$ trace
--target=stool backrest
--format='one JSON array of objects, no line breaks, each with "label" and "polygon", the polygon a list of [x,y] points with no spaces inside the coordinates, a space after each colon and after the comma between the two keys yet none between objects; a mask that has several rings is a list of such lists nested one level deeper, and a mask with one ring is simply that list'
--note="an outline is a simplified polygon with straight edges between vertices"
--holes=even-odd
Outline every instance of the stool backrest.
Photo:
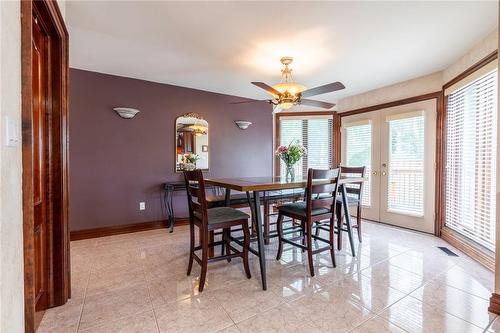
[{"label": "stool backrest", "polygon": [[[313,209],[322,208],[326,208],[334,212],[338,191],[340,171],[338,168],[326,170],[314,169],[310,168],[308,171],[308,176],[306,194],[306,199],[307,215],[310,216]],[[314,184],[315,180],[322,183],[320,184]]]},{"label": "stool backrest", "polygon": [[[342,177],[365,177],[366,166],[356,167],[352,167],[340,166],[340,173]],[[350,183],[346,186],[346,190],[347,194],[353,194],[359,200],[361,200],[362,193],[363,187],[363,182],[358,182],[360,183]]]},{"label": "stool backrest", "polygon": [[205,185],[203,177],[203,174],[201,170],[195,170],[191,171],[184,171],[185,184],[187,191],[188,202],[190,219],[192,222],[195,219],[200,220],[204,224],[208,223],[207,209],[207,205],[205,189]]}]

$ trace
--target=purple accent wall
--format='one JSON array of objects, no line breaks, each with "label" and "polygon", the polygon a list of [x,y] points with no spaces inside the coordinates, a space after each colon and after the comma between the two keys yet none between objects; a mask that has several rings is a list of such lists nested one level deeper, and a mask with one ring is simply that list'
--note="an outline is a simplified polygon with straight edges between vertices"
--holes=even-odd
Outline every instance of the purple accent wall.
[{"label": "purple accent wall", "polygon": [[[205,173],[207,177],[267,176],[272,174],[272,110],[269,104],[255,103],[231,105],[231,101],[239,101],[238,97],[169,85],[74,69],[70,69],[69,101],[70,105],[70,227],[72,231],[166,219],[162,213],[161,184],[173,180],[181,180],[182,174],[174,173],[175,145],[174,129],[176,117],[189,112],[200,113],[209,123],[210,172]],[[112,109],[117,106],[132,107],[142,111],[132,120],[120,118]],[[178,217],[187,217],[187,206],[185,193],[176,193],[174,205]],[[254,122],[247,130],[240,130],[233,122],[240,119]],[[146,211],[139,211],[139,201],[146,201]]]}]

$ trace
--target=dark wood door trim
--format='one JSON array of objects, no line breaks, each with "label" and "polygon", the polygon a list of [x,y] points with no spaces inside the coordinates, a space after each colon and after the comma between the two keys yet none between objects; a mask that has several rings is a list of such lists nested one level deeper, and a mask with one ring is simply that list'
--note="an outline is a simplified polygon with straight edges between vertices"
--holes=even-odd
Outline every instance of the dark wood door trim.
[{"label": "dark wood door trim", "polygon": [[436,99],[440,98],[442,91],[434,92],[402,99],[385,103],[365,107],[339,113],[340,117],[344,117],[357,114],[375,111],[388,108],[424,101],[432,99]]},{"label": "dark wood door trim", "polygon": [[24,265],[25,331],[32,332],[36,331],[34,288],[33,182],[32,101],[32,22],[34,14],[49,35],[47,44],[49,57],[48,62],[50,76],[48,80],[50,84],[46,107],[50,110],[48,130],[50,143],[50,153],[47,165],[50,176],[48,183],[49,209],[50,226],[48,230],[48,268],[49,272],[48,291],[48,307],[65,304],[70,296],[70,273],[68,211],[68,119],[67,94],[68,74],[68,34],[61,13],[55,0],[31,1],[21,1],[21,66],[22,118],[23,218]]},{"label": "dark wood door trim", "polygon": [[495,51],[491,53],[471,66],[461,73],[443,85],[443,90],[447,89],[449,87],[465,78],[486,65],[492,61],[496,60],[498,57],[498,50],[495,50]]}]

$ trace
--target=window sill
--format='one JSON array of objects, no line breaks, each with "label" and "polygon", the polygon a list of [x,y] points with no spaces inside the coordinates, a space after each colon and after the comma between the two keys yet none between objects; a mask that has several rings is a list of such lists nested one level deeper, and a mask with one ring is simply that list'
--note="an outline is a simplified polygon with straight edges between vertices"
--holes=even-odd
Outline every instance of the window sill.
[{"label": "window sill", "polygon": [[487,249],[455,231],[447,227],[443,227],[441,230],[441,238],[453,246],[466,254],[484,266],[491,271],[495,271],[495,254],[491,251]]}]

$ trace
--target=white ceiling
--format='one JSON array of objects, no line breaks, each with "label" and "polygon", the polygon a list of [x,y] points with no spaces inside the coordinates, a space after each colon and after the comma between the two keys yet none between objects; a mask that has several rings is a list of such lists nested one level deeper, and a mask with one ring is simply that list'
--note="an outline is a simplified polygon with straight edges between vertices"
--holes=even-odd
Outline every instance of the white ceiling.
[{"label": "white ceiling", "polygon": [[435,2],[192,2],[69,1],[66,5],[66,17],[70,33],[70,63],[71,67],[252,98],[263,99],[268,97],[264,91],[251,85],[249,81],[263,81],[272,85],[280,80],[280,56],[295,56],[292,66],[295,80],[310,88],[335,81],[342,81],[348,87],[344,91],[318,96],[318,99],[333,102],[340,98],[431,73],[446,68],[497,26],[497,2],[467,2],[457,1]]}]

